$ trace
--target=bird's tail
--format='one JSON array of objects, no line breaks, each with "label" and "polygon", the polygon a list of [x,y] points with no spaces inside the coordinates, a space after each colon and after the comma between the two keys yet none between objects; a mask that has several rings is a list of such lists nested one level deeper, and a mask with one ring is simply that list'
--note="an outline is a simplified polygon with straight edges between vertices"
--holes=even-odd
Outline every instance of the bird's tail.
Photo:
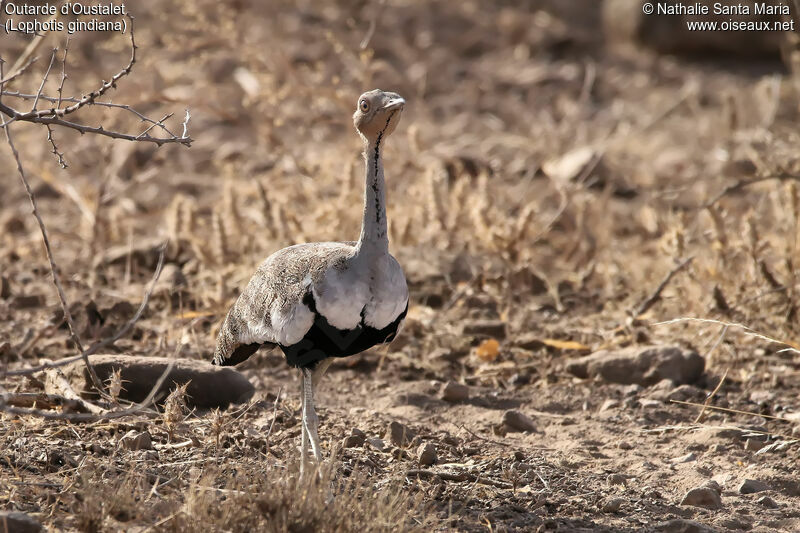
[{"label": "bird's tail", "polygon": [[229,312],[220,328],[212,361],[212,365],[227,366],[232,364],[229,361],[230,355],[235,349],[237,343],[229,324],[230,312]]}]

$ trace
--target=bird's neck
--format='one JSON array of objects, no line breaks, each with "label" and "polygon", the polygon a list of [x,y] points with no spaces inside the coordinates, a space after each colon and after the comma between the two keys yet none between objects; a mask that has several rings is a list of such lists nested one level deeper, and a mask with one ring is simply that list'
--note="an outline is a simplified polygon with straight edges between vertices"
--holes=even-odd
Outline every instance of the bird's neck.
[{"label": "bird's neck", "polygon": [[376,140],[365,142],[366,177],[365,182],[364,209],[361,232],[357,247],[358,253],[367,255],[388,253],[388,241],[385,196],[385,188],[384,175],[381,154],[383,148],[381,141],[383,136],[379,134]]}]

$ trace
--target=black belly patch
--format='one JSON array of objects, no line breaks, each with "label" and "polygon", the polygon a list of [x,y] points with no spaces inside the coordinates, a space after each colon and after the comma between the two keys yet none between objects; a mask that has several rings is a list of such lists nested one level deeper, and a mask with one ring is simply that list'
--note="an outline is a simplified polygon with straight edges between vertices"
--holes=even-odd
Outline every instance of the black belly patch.
[{"label": "black belly patch", "polygon": [[384,328],[378,329],[364,324],[363,311],[361,323],[353,330],[342,330],[330,325],[326,318],[317,312],[313,296],[309,291],[303,299],[303,303],[308,306],[315,316],[313,325],[300,341],[290,346],[280,346],[286,357],[288,364],[294,367],[312,367],[318,362],[329,357],[345,357],[359,353],[375,345],[390,342],[395,338],[399,325],[405,317],[409,306],[391,323]]}]

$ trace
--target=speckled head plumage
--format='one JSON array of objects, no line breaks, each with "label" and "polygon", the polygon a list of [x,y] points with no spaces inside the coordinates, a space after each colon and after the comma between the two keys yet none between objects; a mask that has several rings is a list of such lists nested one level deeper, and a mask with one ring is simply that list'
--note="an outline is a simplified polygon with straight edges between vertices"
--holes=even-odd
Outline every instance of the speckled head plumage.
[{"label": "speckled head plumage", "polygon": [[398,124],[401,113],[406,101],[397,93],[383,91],[378,88],[360,95],[353,118],[355,128],[364,139],[369,142],[374,142],[392,133]]}]

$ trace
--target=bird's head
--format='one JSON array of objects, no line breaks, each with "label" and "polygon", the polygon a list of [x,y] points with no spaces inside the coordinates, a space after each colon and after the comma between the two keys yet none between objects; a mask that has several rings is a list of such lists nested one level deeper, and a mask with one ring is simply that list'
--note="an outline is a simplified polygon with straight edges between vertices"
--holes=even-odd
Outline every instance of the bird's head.
[{"label": "bird's head", "polygon": [[353,116],[354,125],[359,133],[366,141],[373,142],[390,134],[394,131],[405,103],[404,99],[396,93],[375,89],[361,95],[358,100],[356,110]]}]

